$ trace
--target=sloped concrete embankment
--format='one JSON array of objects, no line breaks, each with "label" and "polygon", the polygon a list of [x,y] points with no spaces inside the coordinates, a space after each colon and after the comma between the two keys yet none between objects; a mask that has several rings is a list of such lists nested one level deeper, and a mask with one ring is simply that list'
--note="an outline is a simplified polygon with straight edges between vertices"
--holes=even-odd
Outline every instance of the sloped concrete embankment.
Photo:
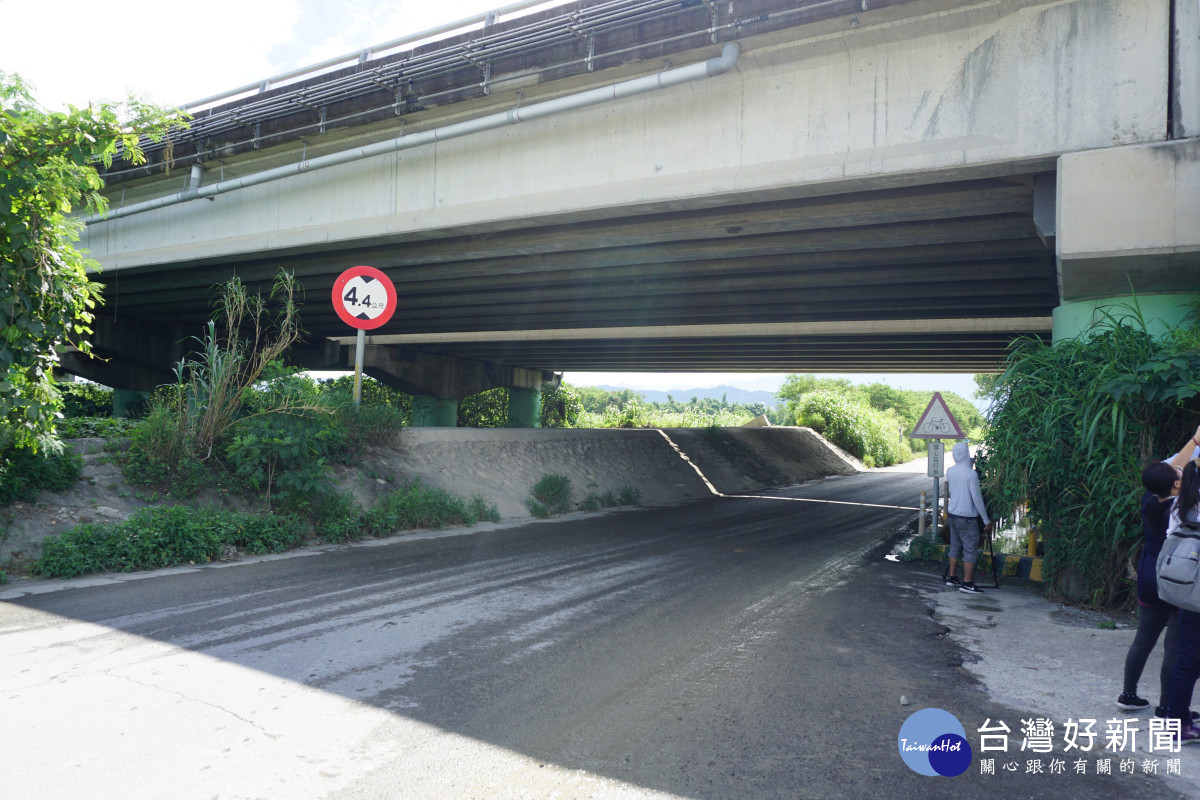
[{"label": "sloped concrete embankment", "polygon": [[641,504],[657,505],[677,503],[721,493],[735,493],[797,483],[832,474],[849,474],[863,466],[807,428],[776,427],[704,430],[700,429],[567,429],[563,430],[414,428],[405,431],[397,447],[377,450],[370,454],[374,472],[391,478],[388,484],[362,480],[350,487],[364,504],[399,481],[417,478],[427,485],[468,497],[478,494],[497,503],[503,518],[529,517],[525,502],[533,485],[547,473],[569,476],[576,504],[589,493],[619,492],[626,486],[638,490]]},{"label": "sloped concrete embankment", "polygon": [[[424,484],[466,497],[479,495],[496,504],[504,519],[530,518],[526,502],[533,485],[547,473],[569,476],[575,504],[590,494],[620,493],[625,486],[637,489],[642,505],[667,505],[723,493],[739,493],[800,482],[834,474],[847,474],[863,467],[808,428],[775,427],[719,429],[571,429],[561,430],[416,428],[404,430],[394,446],[374,448],[355,464],[334,468],[335,489],[351,492],[366,506],[408,480],[418,479]],[[88,521],[119,522],[140,508],[178,501],[126,485],[117,465],[102,450],[101,440],[80,440],[74,443],[85,460],[82,479],[65,493],[42,493],[35,503],[19,503],[0,511],[0,561],[17,551],[27,558],[37,558],[44,538]],[[246,502],[229,495],[210,492],[194,501],[247,510]]]}]

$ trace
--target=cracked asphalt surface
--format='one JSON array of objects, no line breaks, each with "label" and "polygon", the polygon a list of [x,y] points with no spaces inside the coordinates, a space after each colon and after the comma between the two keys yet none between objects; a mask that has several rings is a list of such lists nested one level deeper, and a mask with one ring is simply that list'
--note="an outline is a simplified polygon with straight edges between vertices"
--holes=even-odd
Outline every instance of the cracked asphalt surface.
[{"label": "cracked asphalt surface", "polygon": [[1182,798],[1151,775],[979,775],[977,765],[957,778],[926,778],[907,769],[896,750],[898,730],[910,713],[922,707],[942,707],[962,720],[973,748],[985,718],[1017,720],[1019,712],[996,704],[962,666],[966,653],[933,618],[929,598],[915,587],[929,572],[882,558],[915,515],[910,506],[929,480],[912,474],[867,473],[819,481],[755,497],[733,497],[436,537],[415,537],[230,567],[197,568],[22,596],[0,603],[0,694],[5,712],[0,738],[0,797],[34,798],[390,798],[529,797],[852,798],[1031,797],[1092,798]]}]

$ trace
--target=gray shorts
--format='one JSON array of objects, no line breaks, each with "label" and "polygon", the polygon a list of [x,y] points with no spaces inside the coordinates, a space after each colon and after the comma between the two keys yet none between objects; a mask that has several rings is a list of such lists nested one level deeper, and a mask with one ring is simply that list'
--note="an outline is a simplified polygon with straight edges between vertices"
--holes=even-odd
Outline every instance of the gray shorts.
[{"label": "gray shorts", "polygon": [[948,516],[948,524],[950,536],[950,542],[948,554],[949,558],[961,558],[965,562],[976,563],[981,531],[980,520],[976,518],[964,518]]}]

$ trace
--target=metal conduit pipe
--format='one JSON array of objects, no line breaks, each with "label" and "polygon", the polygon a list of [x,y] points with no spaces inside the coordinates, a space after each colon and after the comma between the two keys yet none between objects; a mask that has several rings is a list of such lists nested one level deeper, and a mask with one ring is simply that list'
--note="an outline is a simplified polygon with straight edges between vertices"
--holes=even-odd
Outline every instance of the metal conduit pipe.
[{"label": "metal conduit pipe", "polygon": [[89,216],[84,221],[89,225],[142,213],[204,197],[209,197],[309,172],[532,120],[721,74],[733,68],[740,54],[740,47],[735,41],[723,44],[721,56],[698,63],[551,100],[450,125],[324,156],[205,186],[198,186],[200,165],[194,165],[189,187],[182,192]]}]

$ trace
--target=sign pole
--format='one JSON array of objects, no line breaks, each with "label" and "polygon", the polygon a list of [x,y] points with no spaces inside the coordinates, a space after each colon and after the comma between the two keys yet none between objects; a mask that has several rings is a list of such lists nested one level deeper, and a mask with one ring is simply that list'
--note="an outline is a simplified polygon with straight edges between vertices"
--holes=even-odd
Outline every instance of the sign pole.
[{"label": "sign pole", "polygon": [[936,543],[939,539],[940,495],[940,479],[944,474],[944,443],[940,440],[928,440],[927,445],[928,466],[927,473],[934,480],[933,493],[933,512],[934,520],[931,529],[931,541]]},{"label": "sign pole", "polygon": [[360,407],[362,394],[362,374],[365,349],[365,330],[361,329],[357,329],[355,360],[355,366],[353,390],[353,402],[356,409]]},{"label": "sign pole", "polygon": [[940,515],[940,479],[944,474],[944,448],[943,439],[965,439],[966,435],[938,391],[934,393],[928,405],[908,437],[928,440],[928,475],[934,479],[933,511],[934,521],[930,531],[934,542],[939,541]]},{"label": "sign pole", "polygon": [[361,407],[363,366],[365,358],[365,331],[378,328],[390,320],[397,306],[397,299],[394,284],[384,273],[374,267],[359,265],[345,270],[333,283],[331,298],[335,311],[342,321],[357,330],[352,398],[355,409]]},{"label": "sign pole", "polygon": [[939,540],[940,504],[940,488],[939,484],[940,478],[934,477],[934,485],[933,498],[934,496],[933,511],[932,542],[937,543]]}]

